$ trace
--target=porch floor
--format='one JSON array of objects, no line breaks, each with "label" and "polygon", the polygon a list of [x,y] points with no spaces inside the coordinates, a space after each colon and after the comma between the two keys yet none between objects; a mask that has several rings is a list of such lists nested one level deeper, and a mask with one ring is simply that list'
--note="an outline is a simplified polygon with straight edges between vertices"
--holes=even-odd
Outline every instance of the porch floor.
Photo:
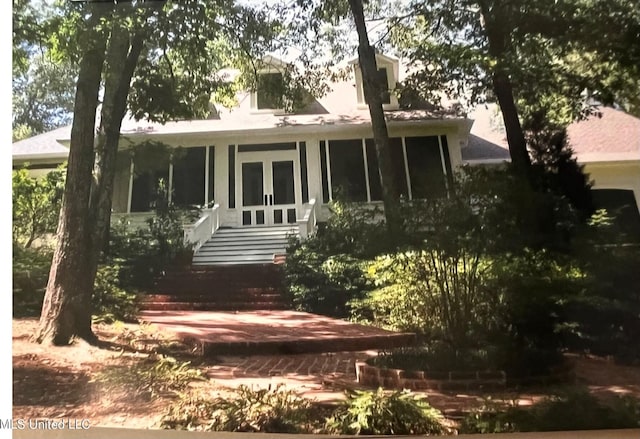
[{"label": "porch floor", "polygon": [[308,313],[288,310],[232,312],[194,311],[143,311],[140,316],[140,320],[175,333],[185,340],[195,341],[200,345],[202,354],[206,356],[227,355],[258,355],[353,351],[360,351],[372,349],[389,349],[398,347],[409,346],[415,343],[415,334],[393,332]]}]

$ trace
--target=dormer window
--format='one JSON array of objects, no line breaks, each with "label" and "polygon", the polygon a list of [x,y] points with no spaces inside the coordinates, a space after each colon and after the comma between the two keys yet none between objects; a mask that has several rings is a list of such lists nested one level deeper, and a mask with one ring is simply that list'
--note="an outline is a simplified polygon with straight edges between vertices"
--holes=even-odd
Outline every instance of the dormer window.
[{"label": "dormer window", "polygon": [[377,72],[376,81],[380,90],[382,91],[382,104],[391,104],[391,96],[390,89],[391,89],[388,78],[388,73],[387,68],[383,67],[382,68],[378,68]]},{"label": "dormer window", "polygon": [[273,73],[265,73],[259,74],[256,94],[257,101],[256,105],[258,110],[263,110],[268,109],[275,110],[283,108],[283,89],[284,85],[282,73],[278,72]]},{"label": "dormer window", "polygon": [[[388,110],[393,110],[399,108],[397,98],[392,91],[396,88],[396,83],[398,82],[399,62],[397,58],[387,56],[380,54],[376,54],[376,63],[378,68],[377,72],[376,79],[382,92],[383,109]],[[356,84],[358,108],[363,109],[367,108],[367,103],[364,95],[362,75],[357,58],[349,62],[354,66]]]},{"label": "dormer window", "polygon": [[256,84],[255,89],[251,94],[251,110],[256,113],[284,113],[284,73],[287,67],[287,64],[271,56],[266,56],[262,61],[261,65],[257,72]]}]

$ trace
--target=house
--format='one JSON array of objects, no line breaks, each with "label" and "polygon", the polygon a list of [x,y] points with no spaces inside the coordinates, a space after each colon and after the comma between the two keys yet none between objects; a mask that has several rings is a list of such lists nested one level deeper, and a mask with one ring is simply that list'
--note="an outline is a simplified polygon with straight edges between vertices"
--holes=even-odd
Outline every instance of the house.
[{"label": "house", "polygon": [[[281,98],[262,88],[238,95],[238,107],[231,110],[217,109],[208,119],[177,121],[162,124],[124,120],[113,200],[113,215],[141,219],[149,212],[155,184],[162,177],[169,183],[174,203],[185,205],[214,205],[204,211],[202,218],[185,229],[186,238],[197,244],[196,258],[206,249],[213,232],[220,228],[238,231],[269,227],[295,231],[304,236],[329,215],[327,203],[339,195],[353,201],[376,203],[381,202],[381,187],[368,110],[364,98],[359,67],[354,59],[352,77],[331,84],[331,93],[310,102],[294,115],[284,112]],[[456,168],[465,163],[485,164],[509,159],[504,135],[491,127],[490,111],[479,112],[467,118],[456,116],[453,112],[424,109],[402,110],[394,93],[384,95],[394,168],[398,186],[407,200],[445,193]],[[597,122],[589,121],[570,129],[570,135],[579,138],[578,159],[586,161],[598,188],[628,191],[635,197],[635,209],[640,203],[640,120],[614,110],[606,109],[604,117]],[[14,143],[13,148],[14,167],[28,162],[34,172],[43,172],[66,159],[70,126]],[[392,90],[405,75],[397,58],[377,54],[379,80],[385,89]],[[135,153],[133,146],[157,141],[181,152],[149,167],[148,155]],[[282,81],[281,61],[268,57],[259,73],[264,83]]]}]

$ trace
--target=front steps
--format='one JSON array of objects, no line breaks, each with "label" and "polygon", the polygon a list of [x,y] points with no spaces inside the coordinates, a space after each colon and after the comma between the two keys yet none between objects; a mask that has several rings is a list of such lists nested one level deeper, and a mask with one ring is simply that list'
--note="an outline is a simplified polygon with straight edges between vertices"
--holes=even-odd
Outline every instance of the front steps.
[{"label": "front steps", "polygon": [[144,297],[140,307],[144,311],[238,311],[261,310],[280,310],[289,309],[290,305],[282,295],[283,287],[283,273],[281,267],[272,263],[263,264],[208,266],[197,266],[169,271],[157,281],[151,292]]},{"label": "front steps", "polygon": [[288,224],[284,226],[231,228],[220,229],[205,243],[198,249],[193,258],[193,266],[200,266],[264,264],[273,263],[275,256],[286,253],[286,249],[291,236],[297,236],[297,229]]}]

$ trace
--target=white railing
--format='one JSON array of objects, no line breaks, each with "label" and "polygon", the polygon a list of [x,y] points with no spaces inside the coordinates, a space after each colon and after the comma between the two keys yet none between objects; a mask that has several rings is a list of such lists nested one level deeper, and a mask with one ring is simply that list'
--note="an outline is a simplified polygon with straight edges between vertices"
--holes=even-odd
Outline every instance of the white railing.
[{"label": "white railing", "polygon": [[316,206],[316,199],[310,199],[308,204],[304,204],[305,210],[304,214],[303,219],[297,220],[299,235],[301,239],[306,239],[309,235],[315,231],[317,223]]},{"label": "white railing", "polygon": [[194,252],[198,250],[215,232],[219,227],[220,223],[219,212],[219,204],[215,204],[211,209],[204,210],[202,215],[195,223],[184,225],[184,239],[185,243],[192,244],[194,245]]}]

